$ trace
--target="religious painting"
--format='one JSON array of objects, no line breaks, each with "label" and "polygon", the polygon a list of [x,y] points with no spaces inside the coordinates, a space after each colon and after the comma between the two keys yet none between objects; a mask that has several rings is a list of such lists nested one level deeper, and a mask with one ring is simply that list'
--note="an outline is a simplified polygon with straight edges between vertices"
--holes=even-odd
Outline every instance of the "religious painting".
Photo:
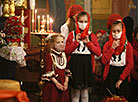
[{"label": "religious painting", "polygon": [[[125,17],[129,15],[130,11],[135,10],[136,9],[136,5],[134,3],[137,1],[135,0],[131,1],[133,0],[112,0],[112,13],[116,13],[120,15],[121,17]],[[123,5],[122,6],[122,4],[123,4]]]},{"label": "religious painting", "polygon": [[92,9],[93,19],[107,19],[108,17],[112,12],[112,0],[92,0]]}]

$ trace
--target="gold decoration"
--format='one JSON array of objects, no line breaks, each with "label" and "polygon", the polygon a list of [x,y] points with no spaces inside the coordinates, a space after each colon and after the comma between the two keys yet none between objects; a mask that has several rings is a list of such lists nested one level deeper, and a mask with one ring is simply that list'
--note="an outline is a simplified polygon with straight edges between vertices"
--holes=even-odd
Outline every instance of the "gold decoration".
[{"label": "gold decoration", "polygon": [[9,13],[10,16],[15,16],[15,7],[14,0],[10,0],[9,11],[10,15]]},{"label": "gold decoration", "polygon": [[128,9],[129,13],[132,8],[135,9],[136,9],[136,7],[132,0],[129,1],[129,7]]},{"label": "gold decoration", "polygon": [[41,24],[41,31],[39,32],[43,33],[47,31],[45,29],[45,25],[46,19],[45,21],[45,16],[43,14]]},{"label": "gold decoration", "polygon": [[4,0],[3,6],[2,11],[3,9],[3,16],[5,17],[9,17],[9,0]]}]

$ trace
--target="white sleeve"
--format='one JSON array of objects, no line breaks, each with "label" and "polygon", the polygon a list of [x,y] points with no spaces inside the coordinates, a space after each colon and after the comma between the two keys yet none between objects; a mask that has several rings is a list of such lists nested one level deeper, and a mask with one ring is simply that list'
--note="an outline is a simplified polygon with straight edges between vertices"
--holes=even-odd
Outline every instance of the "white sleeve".
[{"label": "white sleeve", "polygon": [[61,30],[61,34],[65,37],[65,41],[66,41],[69,33],[69,29],[66,23],[62,25],[60,29]]}]

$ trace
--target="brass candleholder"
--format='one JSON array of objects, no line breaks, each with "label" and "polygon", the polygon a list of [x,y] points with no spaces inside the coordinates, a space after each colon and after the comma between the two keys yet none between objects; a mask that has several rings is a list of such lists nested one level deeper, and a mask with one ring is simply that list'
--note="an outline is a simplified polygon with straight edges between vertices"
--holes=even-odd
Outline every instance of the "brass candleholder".
[{"label": "brass candleholder", "polygon": [[40,33],[45,33],[46,32],[45,27],[46,20],[45,22],[45,16],[42,16],[41,27],[40,25],[41,28]]}]

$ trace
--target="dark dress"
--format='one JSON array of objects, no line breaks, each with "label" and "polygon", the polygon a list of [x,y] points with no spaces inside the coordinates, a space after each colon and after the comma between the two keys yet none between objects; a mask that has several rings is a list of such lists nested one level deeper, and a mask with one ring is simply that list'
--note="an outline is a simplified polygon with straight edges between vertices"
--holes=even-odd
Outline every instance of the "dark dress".
[{"label": "dark dress", "polygon": [[82,89],[90,87],[92,87],[92,86],[94,83],[94,78],[92,72],[91,57],[91,55],[89,54],[84,55],[86,54],[72,54],[71,57],[69,64],[71,72],[74,74],[72,74],[71,85],[72,87],[78,89]]},{"label": "dark dress", "polygon": [[[122,73],[125,67],[126,66],[119,67],[115,66],[111,66],[110,64],[109,71],[107,78],[105,82],[106,82],[106,88],[107,88],[111,91],[113,95],[121,96],[128,97],[128,91],[130,91],[125,89],[129,89],[129,87],[128,78],[127,78],[124,80],[123,81],[120,87],[120,89],[115,88],[115,85],[116,83],[119,79],[120,74]],[[109,92],[108,95],[110,95]]]},{"label": "dark dress", "polygon": [[[65,68],[61,69],[56,66],[54,68],[54,62],[52,60],[52,56],[53,58],[53,60],[56,60],[56,58],[59,63],[59,65],[63,66],[65,62],[66,63],[65,59],[62,60],[63,57],[59,54],[57,54],[53,49],[52,54],[47,54],[45,58],[45,73],[47,73],[43,75],[47,75],[50,76],[48,81],[46,80],[43,88],[42,101],[43,102],[69,102],[69,98],[68,89],[66,91],[62,91],[57,88],[56,86],[51,80],[52,77],[55,77],[56,80],[63,85],[64,85],[65,79],[66,70],[65,72],[66,67],[65,65]],[[48,74],[51,73],[54,72],[54,74]],[[56,56],[54,58],[53,55],[54,55]],[[61,63],[60,65],[60,61],[62,63],[62,65]]]}]

